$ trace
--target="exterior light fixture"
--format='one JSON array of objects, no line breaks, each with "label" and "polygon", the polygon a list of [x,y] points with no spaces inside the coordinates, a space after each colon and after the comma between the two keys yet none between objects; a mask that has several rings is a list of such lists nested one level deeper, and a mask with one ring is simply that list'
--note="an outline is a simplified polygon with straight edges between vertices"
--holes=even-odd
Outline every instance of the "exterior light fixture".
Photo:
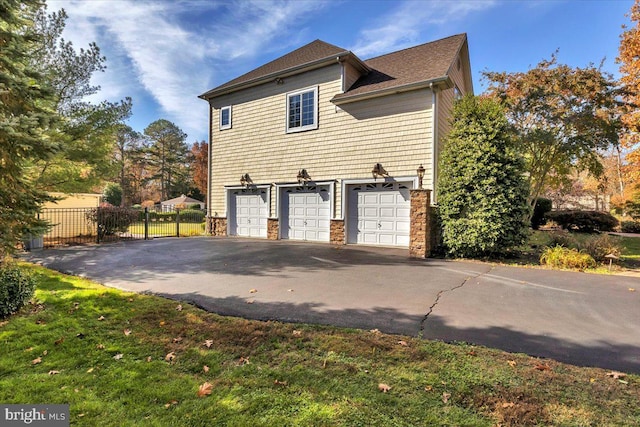
[{"label": "exterior light fixture", "polygon": [[284,84],[284,80],[283,79],[278,77],[274,80],[277,85],[281,85]]},{"label": "exterior light fixture", "polygon": [[249,177],[248,173],[246,173],[242,175],[240,179],[241,186],[245,187],[248,186],[251,181],[250,177]]},{"label": "exterior light fixture", "polygon": [[373,168],[371,172],[374,179],[375,180],[379,176],[388,176],[387,172],[380,163],[376,163]]},{"label": "exterior light fixture", "polygon": [[423,187],[423,180],[425,172],[425,169],[421,163],[417,169],[418,183],[418,189],[422,189]]},{"label": "exterior light fixture", "polygon": [[297,180],[300,185],[302,185],[307,182],[311,179],[306,169],[300,169],[297,175]]}]

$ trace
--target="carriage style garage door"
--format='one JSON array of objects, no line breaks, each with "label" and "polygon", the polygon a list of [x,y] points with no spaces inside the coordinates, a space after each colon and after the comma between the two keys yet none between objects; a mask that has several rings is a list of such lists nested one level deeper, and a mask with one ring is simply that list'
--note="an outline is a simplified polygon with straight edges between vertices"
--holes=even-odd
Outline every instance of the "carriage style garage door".
[{"label": "carriage style garage door", "polygon": [[354,243],[375,245],[408,247],[410,238],[410,183],[375,183],[375,184],[350,185],[348,192],[347,243]]},{"label": "carriage style garage door", "polygon": [[328,242],[330,238],[330,186],[318,186],[293,187],[283,188],[281,196],[281,238],[285,239]]},{"label": "carriage style garage door", "polygon": [[267,238],[267,219],[268,215],[267,202],[267,189],[238,189],[236,190],[230,190],[229,209],[229,234],[238,236],[249,237],[256,237]]}]

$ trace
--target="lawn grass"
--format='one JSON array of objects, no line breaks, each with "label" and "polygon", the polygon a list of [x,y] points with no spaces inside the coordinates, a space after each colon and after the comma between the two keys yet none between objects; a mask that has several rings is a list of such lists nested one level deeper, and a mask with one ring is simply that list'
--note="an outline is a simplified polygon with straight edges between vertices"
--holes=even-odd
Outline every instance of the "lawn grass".
[{"label": "lawn grass", "polygon": [[[464,344],[454,345],[368,331],[317,326],[253,321],[215,315],[194,307],[154,296],[127,293],[30,265],[40,279],[34,303],[0,325],[0,403],[69,403],[72,426],[325,426],[540,425],[640,425],[640,377],[634,374],[615,379],[602,369],[584,368]],[[210,383],[210,395],[197,396],[200,385]],[[379,390],[380,383],[391,387],[387,393]]]},{"label": "lawn grass", "polygon": [[[150,236],[176,236],[176,222],[149,222],[148,232]],[[201,223],[195,223],[181,222],[179,228],[180,236],[195,236],[204,234],[204,225]],[[144,223],[134,223],[128,227],[128,232],[138,235],[144,235]]]}]

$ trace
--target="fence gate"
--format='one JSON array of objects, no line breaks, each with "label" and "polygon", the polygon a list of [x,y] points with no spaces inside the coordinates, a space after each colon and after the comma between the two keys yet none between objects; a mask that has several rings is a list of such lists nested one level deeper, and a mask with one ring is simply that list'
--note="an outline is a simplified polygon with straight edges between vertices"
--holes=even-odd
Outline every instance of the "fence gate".
[{"label": "fence gate", "polygon": [[167,212],[161,212],[154,209],[133,209],[108,206],[95,208],[55,208],[43,209],[39,216],[50,224],[50,228],[43,238],[43,244],[45,248],[68,245],[91,244],[124,240],[145,239],[152,239],[158,237],[173,237],[203,235],[205,228],[205,211],[193,209],[186,209]]}]

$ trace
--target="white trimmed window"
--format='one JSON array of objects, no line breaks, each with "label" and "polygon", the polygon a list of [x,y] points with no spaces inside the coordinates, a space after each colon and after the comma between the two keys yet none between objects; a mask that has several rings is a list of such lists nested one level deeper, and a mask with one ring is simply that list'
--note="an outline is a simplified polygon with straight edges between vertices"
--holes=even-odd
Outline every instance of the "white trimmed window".
[{"label": "white trimmed window", "polygon": [[318,89],[317,86],[313,88],[309,88],[287,94],[287,132],[296,132],[314,129],[318,129]]},{"label": "white trimmed window", "polygon": [[220,110],[219,121],[219,129],[221,130],[230,129],[232,126],[232,110],[231,106],[225,106],[227,107],[222,107]]}]

